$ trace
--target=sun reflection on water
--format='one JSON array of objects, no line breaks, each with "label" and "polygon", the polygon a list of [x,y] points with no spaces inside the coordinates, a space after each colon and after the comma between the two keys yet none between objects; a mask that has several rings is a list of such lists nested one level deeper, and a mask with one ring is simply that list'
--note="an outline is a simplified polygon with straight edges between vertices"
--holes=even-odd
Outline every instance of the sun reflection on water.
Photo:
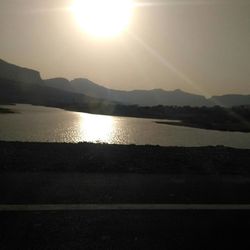
[{"label": "sun reflection on water", "polygon": [[85,114],[79,113],[79,138],[81,141],[92,142],[98,142],[111,143],[115,126],[114,118],[110,116],[101,115]]}]

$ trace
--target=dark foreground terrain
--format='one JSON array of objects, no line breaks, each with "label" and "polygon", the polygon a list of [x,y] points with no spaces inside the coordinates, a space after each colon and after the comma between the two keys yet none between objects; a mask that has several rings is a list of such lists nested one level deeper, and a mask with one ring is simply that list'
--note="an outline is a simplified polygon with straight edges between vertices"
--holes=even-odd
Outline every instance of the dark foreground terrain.
[{"label": "dark foreground terrain", "polygon": [[0,114],[3,114],[16,113],[10,109],[0,107]]},{"label": "dark foreground terrain", "polygon": [[[250,227],[250,150],[233,149],[220,146],[216,147],[190,148],[149,146],[92,144],[84,143],[76,144],[0,142],[0,249],[223,249],[231,247],[238,249],[247,249],[248,234]],[[246,248],[239,246],[245,244]],[[146,204],[148,209],[143,209]]]},{"label": "dark foreground terrain", "polygon": [[0,239],[1,249],[24,249],[29,250],[37,249],[42,250],[67,249],[101,249],[110,250],[153,249],[157,250],[162,249],[180,250],[189,249],[249,249],[250,211],[238,211],[233,211],[76,211],[44,212],[4,212],[0,213]]},{"label": "dark foreground terrain", "polygon": [[250,177],[250,149],[240,149],[228,148],[223,146],[209,147],[165,147],[145,145],[146,146],[97,144],[85,143],[74,144],[60,143],[34,143],[12,142],[0,142],[0,173],[13,172],[62,172],[101,173],[105,174],[112,173],[170,174],[185,175],[211,175],[215,176],[228,175],[240,175],[246,177]]}]

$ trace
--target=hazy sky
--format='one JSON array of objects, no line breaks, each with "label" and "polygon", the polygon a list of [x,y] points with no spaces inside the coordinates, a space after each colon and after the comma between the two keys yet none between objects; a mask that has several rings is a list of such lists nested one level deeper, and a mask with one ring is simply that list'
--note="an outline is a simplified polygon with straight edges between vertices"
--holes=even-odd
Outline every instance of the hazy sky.
[{"label": "hazy sky", "polygon": [[105,39],[96,39],[83,32],[77,23],[73,14],[66,8],[72,4],[73,0],[0,0],[0,58],[12,63],[39,70],[43,78],[62,77],[73,79],[79,77],[84,77],[107,87],[118,89],[143,89],[162,88],[168,90],[180,88],[186,91],[209,95],[229,93],[245,93],[250,94],[250,0],[204,0],[191,1],[179,0],[139,1],[143,3],[153,3],[135,10],[128,31],[115,38]]}]

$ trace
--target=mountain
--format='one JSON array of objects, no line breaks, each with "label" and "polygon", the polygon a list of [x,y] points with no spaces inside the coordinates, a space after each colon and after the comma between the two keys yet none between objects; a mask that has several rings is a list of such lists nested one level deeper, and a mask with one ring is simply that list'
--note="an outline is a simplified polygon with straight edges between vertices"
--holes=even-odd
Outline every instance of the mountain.
[{"label": "mountain", "polygon": [[150,106],[163,105],[172,106],[170,105],[181,106],[205,106],[210,104],[208,100],[204,97],[199,95],[192,94],[179,90],[170,91],[166,91],[161,89],[145,90],[141,90],[125,91],[109,89],[95,83],[87,79],[83,78],[74,79],[73,81],[69,81],[63,78],[56,78],[52,79],[44,80],[45,85],[51,87],[72,92],[84,94],[95,98],[104,99],[115,102],[131,105]]},{"label": "mountain", "polygon": [[99,85],[92,82],[87,79],[83,79],[79,78],[72,81],[70,83],[75,92],[79,93],[83,93],[87,95],[92,97],[105,99],[126,104],[134,105],[147,106],[166,105],[187,106],[185,105],[194,106],[198,106],[209,105],[209,103],[205,97],[181,91],[182,90],[166,91],[161,89],[145,90],[141,90],[125,91],[109,89]]},{"label": "mountain", "polygon": [[68,80],[61,78],[52,79],[47,81],[43,81],[40,76],[40,72],[30,69],[24,68],[10,64],[0,59],[0,104],[13,103],[27,103],[37,105],[51,106],[55,107],[71,109],[77,110],[80,109],[84,111],[93,112],[103,112],[100,109],[108,108],[105,106],[109,106],[113,107],[114,104],[105,100],[90,97],[83,94],[69,92],[70,89],[67,88]]},{"label": "mountain", "polygon": [[43,84],[24,83],[11,80],[1,79],[0,77],[0,103],[28,103],[32,104],[49,106],[62,107],[78,106],[85,105],[90,106],[94,103],[105,103],[105,101],[86,96],[82,94],[72,93],[54,88],[48,87]]},{"label": "mountain", "polygon": [[0,78],[5,79],[22,82],[29,83],[42,83],[42,80],[39,72],[34,70],[21,67],[11,64],[0,59]]},{"label": "mountain", "polygon": [[[3,93],[14,95],[18,89],[25,95],[24,91],[39,89],[44,93],[43,98],[48,99],[46,96],[59,95],[59,99],[49,102],[64,102],[73,103],[76,98],[77,103],[82,103],[82,97],[85,101],[89,95],[91,100],[97,100],[103,102],[117,103],[129,105],[150,106],[164,105],[167,106],[213,106],[217,105],[226,107],[244,105],[250,105],[250,95],[230,95],[214,96],[208,99],[201,95],[191,94],[178,89],[172,91],[168,91],[161,89],[124,91],[111,89],[104,87],[84,78],[78,78],[71,81],[64,78],[57,78],[42,80],[39,72],[34,70],[20,67],[0,60],[0,74],[1,84],[0,89],[2,93],[1,98],[4,98]],[[8,86],[3,84],[4,81],[9,83],[13,87],[12,92],[8,90]],[[40,85],[36,87],[30,85]],[[38,100],[41,98],[37,95]],[[7,95],[4,99],[8,99]],[[30,96],[29,98],[35,99]],[[79,97],[81,101],[79,102]]]},{"label": "mountain", "polygon": [[250,105],[250,95],[240,95],[232,94],[230,95],[214,96],[211,98],[210,99],[211,102],[216,104],[220,106],[229,107],[233,106]]},{"label": "mountain", "polygon": [[55,78],[51,79],[48,79],[43,81],[46,86],[62,90],[72,92],[74,92],[74,90],[71,84],[70,85],[70,81],[64,78]]},{"label": "mountain", "polygon": [[165,105],[168,106],[216,106],[214,105],[229,107],[233,106],[246,105],[250,105],[250,95],[230,95],[214,96],[208,99],[203,96],[199,95],[188,93],[178,89],[172,91],[168,91],[160,89],[146,90],[140,90],[126,91],[109,89],[95,83],[87,79],[83,78],[74,79],[73,81],[69,81],[66,79],[57,78],[55,79],[46,80],[45,83],[49,86],[64,90],[70,91],[71,92],[80,93],[96,98],[106,99],[107,100],[130,105],[149,106]]}]

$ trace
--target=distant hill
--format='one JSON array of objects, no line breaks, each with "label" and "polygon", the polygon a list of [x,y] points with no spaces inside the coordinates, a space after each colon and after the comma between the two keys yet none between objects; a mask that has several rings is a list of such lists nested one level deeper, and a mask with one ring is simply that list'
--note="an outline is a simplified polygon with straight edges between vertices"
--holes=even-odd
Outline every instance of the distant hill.
[{"label": "distant hill", "polygon": [[55,78],[46,80],[43,81],[46,86],[62,90],[72,92],[74,92],[74,90],[71,84],[70,85],[70,81],[64,78]]},{"label": "distant hill", "polygon": [[93,97],[105,99],[126,104],[134,104],[142,106],[170,105],[185,106],[185,105],[194,106],[198,106],[209,105],[205,97],[184,92],[180,90],[167,91],[160,89],[146,90],[142,90],[124,91],[109,89],[104,87],[96,84],[86,79],[76,79],[70,82],[74,91],[80,93],[85,93],[85,94]]},{"label": "distant hill", "polygon": [[214,103],[220,106],[230,107],[233,106],[250,105],[250,95],[241,95],[231,94],[231,95],[213,96],[210,100],[210,102]]},{"label": "distant hill", "polygon": [[52,87],[72,92],[84,94],[95,98],[99,98],[130,105],[150,106],[163,105],[172,106],[170,105],[183,106],[206,106],[210,104],[208,100],[203,96],[192,94],[179,90],[170,91],[166,91],[161,89],[145,90],[141,90],[125,91],[109,89],[99,85],[87,79],[83,78],[76,79],[71,82],[65,79],[59,78],[44,80],[46,86]]},{"label": "distant hill", "polygon": [[20,67],[10,64],[0,59],[0,104],[13,103],[28,103],[36,105],[40,105],[57,107],[77,110],[79,108],[86,111],[93,112],[100,112],[103,110],[99,110],[98,111],[99,107],[113,106],[114,104],[105,100],[103,100],[87,96],[83,94],[71,92],[69,88],[67,88],[68,80],[61,78],[51,79],[47,81],[43,81],[40,76],[39,72],[34,70]]},{"label": "distant hill", "polygon": [[172,91],[168,91],[160,89],[146,90],[140,90],[126,91],[109,89],[95,83],[87,79],[83,78],[79,78],[72,81],[69,81],[66,79],[57,78],[55,79],[46,80],[45,83],[48,86],[77,93],[81,93],[92,97],[99,98],[130,105],[151,106],[163,105],[170,106],[213,106],[218,105],[227,107],[243,105],[250,105],[250,95],[230,95],[214,96],[208,99],[203,96],[189,93],[183,91],[178,89]]},{"label": "distant hill", "polygon": [[[87,96],[88,96],[98,100],[105,100],[112,103],[114,102],[128,105],[151,106],[163,105],[166,106],[213,106],[217,105],[226,107],[242,105],[250,105],[250,95],[233,95],[214,96],[208,99],[201,95],[191,94],[178,89],[171,91],[167,91],[162,89],[144,90],[138,90],[126,91],[110,89],[97,84],[85,78],[78,78],[71,81],[64,78],[57,78],[42,80],[39,72],[34,70],[20,67],[6,62],[0,59],[0,78],[16,83],[25,83],[21,88],[29,89],[26,84],[38,84],[37,89],[42,88],[47,93],[46,95],[50,96],[50,91],[55,94],[56,90],[60,90],[61,100],[59,101],[71,100],[72,96],[78,97],[84,95],[86,100]],[[3,92],[3,84],[0,88],[0,91]],[[4,88],[7,88],[6,84]],[[66,100],[62,100],[63,97]]]},{"label": "distant hill", "polygon": [[90,106],[96,103],[105,103],[105,101],[90,97],[82,94],[72,93],[54,88],[48,87],[43,84],[26,83],[9,80],[0,78],[0,103],[29,103],[38,105],[53,106],[58,107],[85,106],[83,105]]},{"label": "distant hill", "polygon": [[0,59],[0,78],[5,79],[22,82],[29,83],[42,83],[42,80],[39,72],[34,70],[21,67],[11,64]]}]

